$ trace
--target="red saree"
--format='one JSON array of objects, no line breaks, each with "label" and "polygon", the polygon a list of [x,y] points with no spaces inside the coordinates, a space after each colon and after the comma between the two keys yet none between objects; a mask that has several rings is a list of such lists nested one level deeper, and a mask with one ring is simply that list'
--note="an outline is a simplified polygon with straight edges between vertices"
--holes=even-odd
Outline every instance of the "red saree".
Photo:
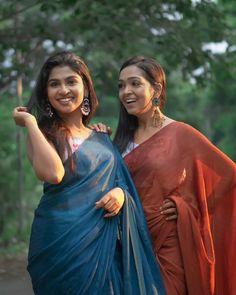
[{"label": "red saree", "polygon": [[[173,122],[162,129],[136,148],[124,158],[141,198],[147,220],[156,256],[161,268],[168,295],[236,295],[236,165],[225,155],[213,145],[199,132],[190,126],[180,122]],[[178,211],[178,221],[166,221],[164,216],[160,215],[159,208],[165,198],[171,198],[176,204]]]}]

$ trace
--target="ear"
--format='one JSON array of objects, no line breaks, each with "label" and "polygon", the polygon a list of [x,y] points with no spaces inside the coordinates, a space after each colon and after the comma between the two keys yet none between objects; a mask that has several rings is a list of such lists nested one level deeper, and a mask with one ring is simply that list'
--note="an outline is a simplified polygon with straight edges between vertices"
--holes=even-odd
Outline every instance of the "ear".
[{"label": "ear", "polygon": [[83,82],[84,88],[84,97],[88,97],[89,95],[89,91],[87,86],[85,82]]},{"label": "ear", "polygon": [[155,93],[155,94],[158,98],[161,94],[162,92],[162,84],[160,83],[156,83],[154,87]]}]

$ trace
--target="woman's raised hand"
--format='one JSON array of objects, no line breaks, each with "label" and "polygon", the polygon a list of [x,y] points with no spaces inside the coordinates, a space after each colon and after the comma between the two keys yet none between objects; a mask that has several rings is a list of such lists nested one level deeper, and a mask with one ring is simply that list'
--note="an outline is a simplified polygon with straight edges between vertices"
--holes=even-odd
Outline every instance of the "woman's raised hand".
[{"label": "woman's raised hand", "polygon": [[97,124],[93,124],[89,126],[91,129],[97,131],[97,132],[106,133],[109,135],[113,134],[112,133],[112,131],[111,127],[104,125],[106,124],[100,123],[95,123]]},{"label": "woman's raised hand", "polygon": [[23,127],[25,127],[27,123],[32,122],[36,122],[36,121],[35,117],[28,112],[26,107],[21,106],[17,106],[19,107],[14,108],[13,113],[13,117],[16,124],[17,125]]},{"label": "woman's raised hand", "polygon": [[118,214],[123,205],[124,201],[124,193],[122,189],[118,187],[115,188],[111,190],[102,197],[99,201],[95,203],[97,209],[102,208],[104,208],[108,213],[105,214],[104,217],[112,217]]}]

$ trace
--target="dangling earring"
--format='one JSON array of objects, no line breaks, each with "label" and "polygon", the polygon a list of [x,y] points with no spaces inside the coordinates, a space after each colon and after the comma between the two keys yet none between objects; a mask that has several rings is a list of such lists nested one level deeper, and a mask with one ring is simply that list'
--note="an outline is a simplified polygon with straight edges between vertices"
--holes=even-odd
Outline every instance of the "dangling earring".
[{"label": "dangling earring", "polygon": [[54,114],[51,107],[50,103],[47,103],[46,108],[47,115],[51,118],[53,115]]},{"label": "dangling earring", "polygon": [[84,97],[84,99],[81,107],[81,111],[84,116],[88,116],[90,112],[90,102],[88,98],[89,97]]},{"label": "dangling earring", "polygon": [[165,119],[164,115],[163,117],[159,108],[160,103],[160,99],[156,97],[155,96],[152,100],[152,104],[154,108],[153,115],[153,126],[156,127],[160,128],[162,127],[165,120]]}]

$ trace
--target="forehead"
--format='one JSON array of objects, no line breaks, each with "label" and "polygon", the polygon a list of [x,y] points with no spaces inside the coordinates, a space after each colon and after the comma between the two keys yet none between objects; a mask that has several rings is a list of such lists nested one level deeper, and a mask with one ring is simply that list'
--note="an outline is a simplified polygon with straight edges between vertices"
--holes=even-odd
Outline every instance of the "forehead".
[{"label": "forehead", "polygon": [[55,66],[51,71],[49,75],[49,79],[64,79],[71,76],[76,76],[76,77],[81,79],[80,75],[69,67],[70,66]]},{"label": "forehead", "polygon": [[145,75],[144,71],[139,68],[138,67],[134,65],[131,65],[123,69],[122,70],[120,73],[119,79],[122,80],[126,80],[130,78],[137,78],[146,79],[145,76]]}]

